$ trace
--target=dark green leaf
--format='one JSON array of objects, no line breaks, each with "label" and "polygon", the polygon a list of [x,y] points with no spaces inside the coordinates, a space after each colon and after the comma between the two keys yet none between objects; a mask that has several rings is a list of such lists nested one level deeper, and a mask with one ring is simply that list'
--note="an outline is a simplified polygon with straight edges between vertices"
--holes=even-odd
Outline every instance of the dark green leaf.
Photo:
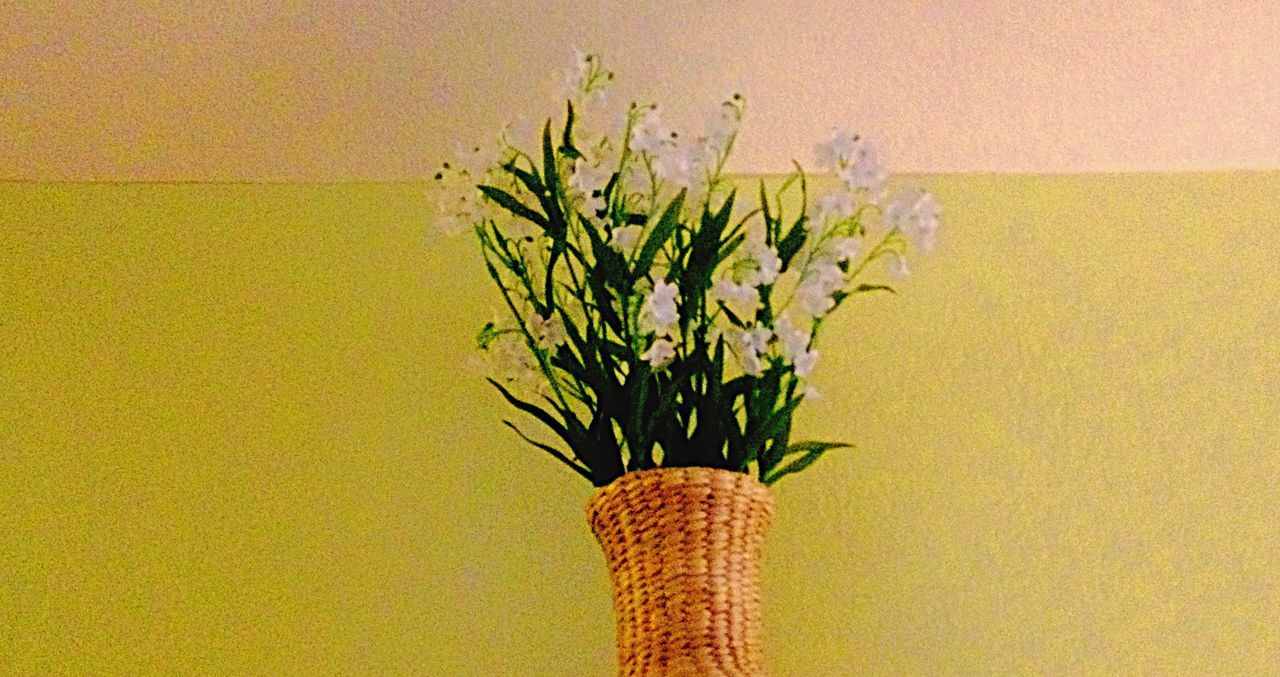
[{"label": "dark green leaf", "polygon": [[562,452],[549,445],[535,441],[523,433],[519,428],[509,421],[503,420],[504,424],[511,429],[525,441],[530,444],[548,453],[584,477],[589,480],[593,479],[590,472],[577,463],[572,460]]},{"label": "dark green leaf", "polygon": [[667,207],[652,231],[646,239],[636,259],[632,274],[632,279],[637,280],[644,274],[648,272],[658,252],[671,236],[679,222],[680,212],[687,192],[683,189]]},{"label": "dark green leaf", "polygon": [[582,157],[580,153],[574,146],[572,140],[572,130],[575,119],[574,109],[571,101],[567,103],[566,123],[563,134],[561,145],[559,149],[560,153],[566,157],[573,158],[577,158]]},{"label": "dark green leaf", "polygon": [[492,378],[485,379],[496,388],[509,403],[523,412],[532,416],[540,421],[565,441],[576,453],[578,449],[575,445],[574,440],[565,426],[548,412],[537,406],[518,398],[511,394],[509,390]]},{"label": "dark green leaf", "polygon": [[785,454],[802,453],[803,455],[784,466],[772,472],[761,481],[767,485],[774,483],[783,476],[801,471],[813,464],[829,449],[853,446],[841,443],[802,442],[791,445]]},{"label": "dark green leaf", "polygon": [[762,178],[759,185],[759,194],[765,227],[766,244],[773,245],[775,239],[775,225],[770,210],[769,202],[765,190],[764,180]]},{"label": "dark green leaf", "polygon": [[495,187],[485,185],[477,187],[488,198],[516,216],[537,224],[545,230],[548,226],[548,221],[546,217],[530,208],[508,193]]},{"label": "dark green leaf", "polygon": [[789,231],[779,244],[777,249],[783,271],[787,270],[789,263],[803,245],[807,236],[807,217],[802,214],[795,222]]},{"label": "dark green leaf", "polygon": [[535,196],[540,199],[546,189],[541,180],[536,173],[525,170],[519,167],[513,161],[503,165],[503,168],[518,178],[525,187]]}]

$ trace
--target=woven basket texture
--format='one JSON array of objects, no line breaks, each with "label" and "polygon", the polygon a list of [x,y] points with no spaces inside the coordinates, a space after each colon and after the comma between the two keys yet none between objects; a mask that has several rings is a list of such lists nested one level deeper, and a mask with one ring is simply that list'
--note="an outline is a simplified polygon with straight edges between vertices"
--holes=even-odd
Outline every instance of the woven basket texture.
[{"label": "woven basket texture", "polygon": [[616,616],[619,674],[623,676],[764,675],[761,641],[761,612],[759,582],[761,546],[775,507],[767,488],[748,474],[709,468],[660,468],[629,473],[595,493],[587,505],[590,525],[602,547],[611,578]]}]

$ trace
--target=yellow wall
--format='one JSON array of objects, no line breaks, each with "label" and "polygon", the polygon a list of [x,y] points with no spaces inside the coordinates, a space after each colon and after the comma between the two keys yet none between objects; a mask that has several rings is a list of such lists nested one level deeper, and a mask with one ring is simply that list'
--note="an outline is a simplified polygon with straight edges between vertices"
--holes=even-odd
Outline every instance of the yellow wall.
[{"label": "yellow wall", "polygon": [[[577,675],[609,673],[613,623],[603,563],[585,523],[586,483],[504,432],[498,398],[461,369],[475,331],[494,307],[470,240],[423,244],[425,201],[420,185],[3,185],[0,198],[0,673]],[[799,434],[854,439],[860,445],[776,486],[781,514],[766,547],[767,656],[776,675],[1039,673],[1273,673],[1280,670],[1280,228],[1280,174],[925,177],[949,210],[943,244],[894,297],[870,298],[829,325],[819,383],[827,398],[806,408]]]}]

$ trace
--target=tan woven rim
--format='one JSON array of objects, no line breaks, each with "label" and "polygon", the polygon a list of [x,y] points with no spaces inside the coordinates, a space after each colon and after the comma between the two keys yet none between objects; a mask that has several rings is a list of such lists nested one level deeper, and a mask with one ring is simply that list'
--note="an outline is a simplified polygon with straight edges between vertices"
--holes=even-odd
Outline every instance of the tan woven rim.
[{"label": "tan woven rim", "polygon": [[763,675],[759,581],[760,549],[774,509],[773,498],[764,485],[748,474],[711,468],[663,468],[629,473],[596,492],[587,504],[590,524],[603,550],[613,585],[620,675]]}]

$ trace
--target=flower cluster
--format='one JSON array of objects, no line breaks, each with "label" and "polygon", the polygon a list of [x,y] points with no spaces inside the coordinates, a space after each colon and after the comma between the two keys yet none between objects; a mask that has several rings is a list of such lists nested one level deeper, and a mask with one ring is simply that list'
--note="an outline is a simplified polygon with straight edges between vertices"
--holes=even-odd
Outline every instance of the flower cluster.
[{"label": "flower cluster", "polygon": [[[800,168],[771,194],[759,184],[759,207],[741,214],[736,186],[721,175],[746,108],[742,95],[728,96],[708,115],[700,133],[682,134],[669,123],[658,106],[633,104],[620,114],[614,134],[585,127],[583,111],[603,106],[605,85],[613,79],[597,56],[578,52],[565,74],[566,113],[562,125],[546,121],[538,150],[521,147],[505,132],[491,153],[478,147],[442,167],[436,176],[438,224],[448,229],[471,227],[481,243],[485,264],[508,310],[508,319],[486,325],[479,340],[493,360],[492,383],[512,406],[546,426],[568,449],[537,441],[509,422],[519,435],[600,486],[626,472],[664,465],[699,465],[749,471],[753,465],[766,484],[804,468],[840,442],[790,442],[792,414],[804,398],[815,396],[810,381],[821,356],[815,342],[824,320],[854,295],[892,289],[863,279],[880,271],[905,276],[907,249],[931,250],[936,243],[941,211],[933,195],[914,187],[888,195],[880,147],[858,134],[836,129],[816,150],[818,165],[839,178],[838,188],[809,200],[808,181]],[[799,198],[799,213],[783,215]]]}]

